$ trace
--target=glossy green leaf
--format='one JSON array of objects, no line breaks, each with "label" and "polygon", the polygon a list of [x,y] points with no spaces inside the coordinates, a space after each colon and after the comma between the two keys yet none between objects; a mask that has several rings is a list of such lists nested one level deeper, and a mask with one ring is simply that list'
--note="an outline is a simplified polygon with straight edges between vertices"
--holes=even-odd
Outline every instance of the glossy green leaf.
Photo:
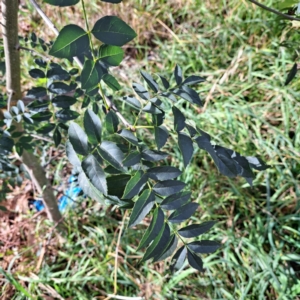
[{"label": "glossy green leaf", "polygon": [[96,62],[91,59],[87,59],[84,64],[80,79],[82,89],[86,89],[86,90],[90,91],[96,88],[100,82],[101,78],[103,78],[103,73],[97,62]]},{"label": "glossy green leaf", "polygon": [[19,110],[23,113],[25,112],[25,106],[23,101],[22,100],[18,100],[17,102],[17,106]]},{"label": "glossy green leaf", "polygon": [[58,58],[65,58],[72,59],[72,57],[78,56],[89,49],[89,41],[88,34],[80,27],[76,25],[71,24],[66,26],[60,31],[58,36],[50,50],[49,54]]},{"label": "glossy green leaf", "polygon": [[69,107],[77,102],[77,99],[75,98],[63,95],[61,96],[57,96],[55,97],[51,100],[54,106],[64,108],[69,108]]},{"label": "glossy green leaf", "polygon": [[85,111],[84,118],[84,125],[85,131],[88,137],[88,139],[91,144],[96,145],[101,142],[102,124],[100,118],[91,110],[89,109]]},{"label": "glossy green leaf", "polygon": [[192,242],[187,245],[191,250],[197,253],[204,253],[202,254],[212,253],[214,252],[221,247],[221,244],[217,242],[208,240],[203,240],[199,241],[196,241]]},{"label": "glossy green leaf", "polygon": [[119,174],[121,175],[116,175],[108,177],[107,176],[107,180],[108,194],[111,195],[116,196],[120,198],[121,198],[124,192],[126,186],[131,177],[130,175],[124,174]]},{"label": "glossy green leaf", "polygon": [[88,178],[83,171],[79,173],[78,179],[78,183],[79,185],[82,189],[84,194],[90,197],[91,199],[96,200],[101,203],[104,204],[104,197],[102,193],[94,186]]},{"label": "glossy green leaf", "polygon": [[141,155],[139,151],[135,151],[131,152],[125,157],[123,161],[123,165],[126,167],[129,167],[137,164],[140,163],[141,159]]},{"label": "glossy green leaf", "polygon": [[176,167],[168,166],[161,166],[157,167],[154,167],[147,170],[148,177],[154,180],[160,181],[172,179],[177,177],[181,175],[182,172],[177,168]]},{"label": "glossy green leaf", "polygon": [[165,117],[165,113],[163,112],[160,114],[152,115],[152,122],[154,126],[161,126],[163,124]]},{"label": "glossy green leaf", "polygon": [[92,30],[92,34],[99,40],[105,44],[117,46],[123,46],[137,36],[134,30],[122,20],[115,16],[105,16],[97,21],[94,26]]},{"label": "glossy green leaf", "polygon": [[124,50],[118,46],[106,45],[105,44],[100,46],[98,55],[98,59],[101,59],[101,61],[111,66],[118,66],[121,62],[123,58],[124,54]]},{"label": "glossy green leaf", "polygon": [[153,161],[151,162],[158,161],[164,159],[166,159],[168,156],[168,154],[164,152],[160,151],[152,150],[148,149],[144,149],[141,154],[143,159],[147,161]]},{"label": "glossy green leaf", "polygon": [[130,143],[134,145],[138,146],[138,140],[134,134],[130,131],[126,129],[123,129],[117,133]]},{"label": "glossy green leaf", "polygon": [[285,82],[285,85],[288,85],[295,77],[298,71],[298,67],[297,63],[295,63],[292,68],[291,70],[290,70]]},{"label": "glossy green leaf", "polygon": [[156,183],[153,187],[153,191],[158,194],[162,196],[169,196],[176,193],[180,192],[185,186],[185,183],[178,180],[166,180]]},{"label": "glossy green leaf", "polygon": [[176,65],[174,72],[175,82],[176,80],[177,85],[180,85],[181,84],[183,79],[182,75],[182,71],[179,65]]},{"label": "glossy green leaf", "polygon": [[210,230],[216,222],[214,221],[208,221],[200,224],[195,224],[189,225],[178,230],[178,232],[182,237],[189,238],[196,237]]},{"label": "glossy green leaf", "polygon": [[48,111],[44,111],[37,113],[33,115],[31,115],[31,119],[32,119],[36,122],[48,121],[49,120],[52,118],[52,113]]},{"label": "glossy green leaf", "polygon": [[185,125],[185,116],[183,114],[177,107],[173,106],[172,109],[174,117],[174,130],[176,131],[180,131],[184,129]]},{"label": "glossy green leaf", "polygon": [[150,225],[147,229],[144,235],[141,240],[137,250],[139,250],[144,247],[148,246],[149,243],[155,239],[161,230],[164,225],[164,214],[162,210],[159,207],[155,209]]},{"label": "glossy green leaf", "polygon": [[75,167],[81,167],[81,162],[78,157],[70,141],[68,140],[66,143],[66,154],[71,164]]},{"label": "glossy green leaf", "polygon": [[56,126],[55,124],[51,123],[47,123],[37,130],[37,133],[46,134],[50,133]]},{"label": "glossy green leaf", "polygon": [[144,71],[142,71],[140,72],[142,76],[145,80],[150,88],[156,93],[158,92],[159,88],[158,84],[157,83],[151,75]]},{"label": "glossy green leaf", "polygon": [[82,162],[82,168],[84,172],[87,177],[91,182],[99,191],[105,195],[107,195],[107,186],[105,173],[95,157],[91,154],[89,154]]},{"label": "glossy green leaf", "polygon": [[195,203],[191,202],[193,203],[188,203],[182,206],[173,212],[169,217],[169,221],[172,223],[179,223],[184,221],[190,218],[197,209],[199,205],[200,204]]},{"label": "glossy green leaf", "polygon": [[165,89],[169,89],[170,85],[168,80],[164,77],[159,75],[160,78]]},{"label": "glossy green leaf", "polygon": [[58,127],[56,127],[55,131],[53,133],[53,138],[55,145],[55,147],[58,147],[61,142],[62,137]]},{"label": "glossy green leaf", "polygon": [[105,119],[105,123],[106,129],[108,132],[108,133],[112,134],[118,131],[118,128],[119,120],[116,114],[112,111],[112,110],[108,112]]},{"label": "glossy green leaf", "polygon": [[195,269],[201,271],[199,272],[204,272],[202,259],[199,256],[192,252],[188,250],[187,253],[188,261],[191,267],[193,267]]},{"label": "glossy green leaf", "polygon": [[171,263],[170,269],[172,273],[173,272],[176,270],[178,270],[182,267],[186,257],[187,251],[186,247],[185,246],[181,246],[183,247],[179,248],[172,258]]},{"label": "glossy green leaf", "polygon": [[60,110],[55,113],[56,118],[60,121],[68,121],[76,119],[81,115],[76,111],[75,111],[65,108],[67,109],[64,109]]},{"label": "glossy green leaf", "polygon": [[132,107],[137,110],[140,111],[141,107],[141,104],[139,100],[134,97],[128,96],[126,96],[121,99],[124,101]]},{"label": "glossy green leaf", "polygon": [[191,192],[183,191],[169,196],[162,201],[160,205],[161,207],[162,208],[166,210],[173,210],[177,209],[182,206],[188,203],[191,196]]},{"label": "glossy green leaf", "polygon": [[45,2],[52,5],[57,6],[63,7],[67,6],[71,6],[76,4],[81,0],[44,0],[44,2]]},{"label": "glossy green leaf", "polygon": [[172,91],[172,93],[193,104],[195,104],[199,106],[203,106],[202,102],[197,92],[187,86],[183,86],[180,88],[176,89]]},{"label": "glossy green leaf", "polygon": [[133,83],[132,88],[133,86],[134,91],[143,99],[145,100],[149,100],[150,99],[150,95],[146,88],[142,85],[137,83]]},{"label": "glossy green leaf", "polygon": [[189,133],[192,139],[197,133],[198,133],[196,129],[192,126],[186,123],[185,126],[188,130]]},{"label": "glossy green leaf", "polygon": [[124,155],[120,148],[114,143],[109,141],[103,141],[98,149],[100,154],[102,158],[110,164],[117,169],[123,170],[123,166],[122,162],[124,158]]},{"label": "glossy green leaf", "polygon": [[87,155],[88,153],[88,138],[86,134],[81,127],[77,124],[73,122],[71,122],[69,127],[68,134],[70,142],[72,145],[76,153],[83,155]]},{"label": "glossy green leaf", "polygon": [[110,74],[104,74],[102,77],[102,79],[108,87],[109,86],[113,91],[117,91],[121,89],[121,85],[118,82],[115,77],[114,77]]},{"label": "glossy green leaf", "polygon": [[163,147],[166,143],[168,139],[169,135],[169,133],[166,127],[162,125],[163,126],[156,127],[154,128],[154,132],[155,140],[157,147],[158,150]]},{"label": "glossy green leaf", "polygon": [[45,78],[45,75],[44,71],[34,68],[36,69],[31,69],[29,72],[30,76],[35,79],[41,78]]},{"label": "glossy green leaf", "polygon": [[152,103],[150,102],[145,105],[147,106],[144,106],[143,111],[151,114],[162,114],[162,110],[161,110],[156,106]]},{"label": "glossy green leaf", "polygon": [[129,227],[132,227],[140,223],[150,211],[152,208],[154,204],[155,198],[154,194],[148,189],[146,190],[145,190],[137,200],[132,211],[129,222]]},{"label": "glossy green leaf", "polygon": [[47,92],[46,88],[42,87],[35,87],[31,89],[27,92],[26,96],[27,98],[36,99],[42,99],[46,97],[47,96]]},{"label": "glossy green leaf", "polygon": [[48,90],[52,93],[60,95],[62,94],[66,94],[73,91],[74,90],[74,86],[73,85],[69,85],[63,82],[55,82],[51,84],[50,84],[48,88]]},{"label": "glossy green leaf", "polygon": [[64,80],[68,81],[70,78],[70,74],[59,65],[55,63],[56,64],[52,63],[50,64],[50,68],[47,72],[47,78],[54,80]]},{"label": "glossy green leaf", "polygon": [[257,170],[265,170],[269,168],[270,168],[270,166],[265,164],[262,160],[258,157],[247,156],[246,158],[248,161],[251,167]]},{"label": "glossy green leaf", "polygon": [[130,199],[139,194],[139,193],[146,183],[148,179],[148,175],[141,171],[139,171],[135,173],[135,174],[129,181],[126,186],[123,197],[121,198],[126,199]]},{"label": "glossy green leaf", "polygon": [[193,141],[191,139],[187,134],[178,132],[178,142],[179,148],[182,154],[184,162],[184,166],[187,167],[187,166],[190,162],[193,155],[194,149],[193,145]]},{"label": "glossy green leaf", "polygon": [[152,243],[147,249],[144,256],[141,261],[142,262],[143,262],[152,258],[159,257],[162,255],[168,242],[170,238],[170,228],[168,224],[169,223],[165,223],[164,228],[163,226],[163,231],[159,233]]},{"label": "glossy green leaf", "polygon": [[176,250],[178,242],[178,239],[174,233],[173,235],[171,235],[168,242],[166,247],[164,249],[162,255],[158,255],[155,257],[154,258],[153,262],[161,261],[164,260],[173,254],[174,251]]},{"label": "glossy green leaf", "polygon": [[169,92],[165,92],[160,95],[166,98],[167,98],[173,102],[177,102],[177,101],[176,97],[171,93]]},{"label": "glossy green leaf", "polygon": [[193,76],[190,76],[183,81],[182,84],[183,85],[192,85],[206,81],[205,80],[205,79],[199,76],[191,75]]}]

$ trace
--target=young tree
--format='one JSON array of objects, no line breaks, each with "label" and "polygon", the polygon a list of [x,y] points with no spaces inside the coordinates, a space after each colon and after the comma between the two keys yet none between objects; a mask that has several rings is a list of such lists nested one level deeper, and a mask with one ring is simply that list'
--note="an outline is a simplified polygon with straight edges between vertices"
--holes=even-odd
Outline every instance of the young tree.
[{"label": "young tree", "polygon": [[[32,154],[35,145],[32,141],[30,133],[51,134],[56,147],[66,138],[66,155],[78,174],[78,181],[85,194],[96,200],[116,205],[122,209],[131,211],[128,227],[132,227],[140,223],[146,215],[151,214],[152,220],[137,248],[147,247],[142,262],[151,259],[155,261],[166,259],[173,254],[171,269],[179,269],[187,257],[189,264],[197,270],[203,270],[200,254],[213,252],[220,247],[219,243],[205,240],[190,242],[185,239],[197,237],[206,232],[214,225],[214,221],[179,227],[177,225],[189,220],[199,205],[190,200],[191,194],[185,183],[177,179],[182,172],[178,168],[171,165],[165,160],[172,154],[162,151],[170,134],[176,138],[186,168],[193,157],[195,145],[209,153],[221,173],[230,177],[243,176],[251,186],[254,175],[252,169],[263,170],[268,167],[258,158],[243,156],[233,150],[211,143],[211,136],[200,128],[191,124],[186,117],[178,99],[182,99],[193,106],[202,106],[202,101],[193,86],[205,82],[204,78],[197,75],[190,76],[184,79],[181,68],[177,65],[173,73],[175,82],[158,75],[153,76],[142,70],[141,75],[146,84],[133,83],[132,87],[137,96],[128,96],[118,97],[116,93],[121,89],[120,83],[110,72],[110,67],[119,65],[123,58],[124,51],[121,47],[135,38],[136,33],[130,26],[116,16],[103,16],[90,27],[84,0],[80,1],[83,9],[83,15],[86,25],[84,29],[75,24],[67,24],[59,32],[34,0],[30,1],[58,36],[52,45],[32,34],[31,42],[39,47],[46,59],[39,58],[35,60],[37,67],[29,71],[32,78],[47,78],[47,85],[32,87],[26,95],[33,100],[26,108],[21,100],[20,77],[17,78],[18,86],[7,86],[8,98],[18,102],[4,113],[5,124],[1,139],[5,150],[2,154],[5,164],[9,165],[7,154],[15,149],[41,188],[45,204],[53,221],[59,221],[60,215],[54,205],[53,193],[48,183],[42,181],[37,170],[44,175],[43,171]],[[2,0],[4,37],[7,39],[5,56],[8,76],[15,64],[19,65],[18,56],[19,42],[17,36],[17,1]],[[79,0],[45,0],[46,3],[63,7],[77,4]],[[117,101],[122,101],[136,112],[132,115],[118,109]],[[64,60],[75,61],[79,67],[69,70],[62,67]],[[81,104],[83,126],[74,121],[81,115],[70,107]],[[165,112],[172,110],[174,123],[165,124]],[[154,136],[155,146],[144,134],[146,130]],[[11,52],[16,56],[15,63],[9,63]],[[54,63],[49,57],[59,59],[61,64]],[[4,30],[14,27],[14,35]],[[107,0],[103,2],[118,3],[122,1]],[[13,18],[14,24],[6,23]],[[21,127],[23,121],[26,126]]]}]

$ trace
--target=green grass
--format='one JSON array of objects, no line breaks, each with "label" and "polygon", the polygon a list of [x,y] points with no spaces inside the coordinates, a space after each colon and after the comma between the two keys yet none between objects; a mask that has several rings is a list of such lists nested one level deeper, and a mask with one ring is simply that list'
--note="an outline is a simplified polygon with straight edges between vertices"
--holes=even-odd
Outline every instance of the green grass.
[{"label": "green grass", "polygon": [[[182,176],[193,192],[193,197],[200,205],[200,211],[193,217],[194,221],[215,219],[220,221],[208,234],[207,238],[222,242],[223,246],[219,251],[205,258],[206,273],[201,274],[188,267],[170,276],[164,263],[137,265],[143,253],[135,250],[145,226],[139,226],[137,230],[126,230],[122,236],[119,248],[117,275],[117,294],[128,297],[141,296],[151,299],[295,299],[300,295],[299,267],[300,261],[299,239],[300,177],[300,123],[299,80],[294,80],[288,87],[284,86],[285,78],[294,61],[296,46],[287,48],[281,46],[283,41],[297,42],[296,30],[269,13],[251,5],[246,1],[153,1],[135,1],[125,2],[118,13],[137,30],[140,36],[135,56],[139,61],[128,58],[121,68],[120,74],[125,76],[125,83],[137,78],[138,70],[142,66],[148,71],[168,75],[177,63],[181,65],[186,76],[195,73],[207,77],[207,82],[198,87],[206,108],[197,111],[191,106],[178,103],[184,110],[186,117],[213,136],[216,143],[235,150],[244,155],[259,155],[272,166],[267,171],[258,173],[252,189],[243,179],[230,179],[220,175],[209,156],[203,151],[197,151],[192,163]],[[69,230],[68,241],[59,247],[51,237],[41,269],[35,270],[38,261],[37,250],[26,249],[19,255],[24,258],[23,263],[30,262],[27,271],[15,269],[11,275],[35,298],[44,300],[46,295],[59,299],[103,299],[114,292],[115,251],[122,218],[120,211],[112,211],[90,201],[84,200],[85,205],[70,213],[66,218]],[[10,279],[1,289],[5,299],[26,299],[19,286]],[[173,163],[183,169],[179,151],[170,139],[169,150],[175,154]],[[99,5],[91,1],[87,4],[88,12],[96,20],[99,16]],[[40,224],[36,232],[36,240],[42,240],[48,230],[46,224]],[[62,28],[65,15],[63,11],[56,20]],[[110,7],[104,3],[104,14]],[[77,9],[74,14],[78,19]],[[167,119],[173,118],[169,113]],[[265,3],[271,5],[272,0]]]}]

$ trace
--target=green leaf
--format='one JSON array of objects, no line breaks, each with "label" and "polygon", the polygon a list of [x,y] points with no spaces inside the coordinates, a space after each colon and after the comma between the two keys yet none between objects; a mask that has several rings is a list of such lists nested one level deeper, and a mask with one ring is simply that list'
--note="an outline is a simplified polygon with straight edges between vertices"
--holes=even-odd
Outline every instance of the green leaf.
[{"label": "green leaf", "polygon": [[179,248],[172,258],[171,263],[170,269],[172,273],[173,272],[176,270],[178,270],[182,267],[186,257],[187,251],[186,247],[185,246],[181,246],[183,247]]},{"label": "green leaf", "polygon": [[190,218],[197,209],[199,206],[199,204],[195,203],[191,202],[193,203],[188,203],[182,206],[173,212],[169,217],[169,222],[174,223],[179,223],[184,221]]},{"label": "green leaf", "polygon": [[55,117],[60,121],[68,121],[76,119],[81,115],[76,111],[75,111],[68,109],[64,109],[57,111],[55,115],[57,116]]},{"label": "green leaf", "polygon": [[154,193],[153,193],[149,189],[145,190],[137,200],[135,203],[134,207],[131,214],[128,227],[132,227],[140,223],[150,211],[152,208],[155,201],[155,198]]},{"label": "green leaf", "polygon": [[126,129],[123,129],[117,133],[130,143],[136,146],[138,146],[138,140],[134,134],[130,131]]},{"label": "green leaf", "polygon": [[178,232],[182,237],[189,238],[196,237],[210,230],[216,222],[214,221],[208,221],[200,224],[195,224],[189,225],[178,230]]},{"label": "green leaf", "polygon": [[149,93],[143,85],[137,83],[133,83],[132,88],[133,86],[134,91],[143,99],[145,100],[149,100],[150,99],[150,95]]},{"label": "green leaf", "polygon": [[146,183],[148,179],[148,178],[147,174],[146,174],[141,171],[139,171],[135,173],[135,174],[129,181],[126,186],[122,199],[130,199],[132,198],[139,193]]},{"label": "green leaf", "polygon": [[105,173],[95,157],[91,154],[89,154],[82,162],[82,168],[87,177],[96,188],[105,195],[107,195],[107,186]]},{"label": "green leaf", "polygon": [[121,86],[118,82],[115,77],[114,77],[110,74],[104,74],[102,78],[102,79],[106,84],[108,86],[114,91],[117,91],[121,89]]},{"label": "green leaf", "polygon": [[176,102],[177,101],[176,97],[171,93],[169,92],[165,92],[160,95],[166,98],[167,98],[173,102]]},{"label": "green leaf", "polygon": [[154,130],[155,140],[157,147],[158,150],[163,147],[166,143],[168,139],[169,135],[169,133],[166,127],[162,125],[163,126],[155,127]]},{"label": "green leaf", "polygon": [[196,129],[192,126],[186,123],[185,126],[188,130],[189,133],[192,139],[197,133],[198,133]]},{"label": "green leaf", "polygon": [[111,3],[116,4],[122,2],[122,0],[100,0],[103,2]]},{"label": "green leaf", "polygon": [[181,191],[185,186],[185,183],[180,181],[174,180],[167,180],[156,183],[153,187],[153,191],[158,194],[162,196],[169,196],[176,193]]},{"label": "green leaf", "polygon": [[45,75],[44,71],[43,71],[39,69],[31,69],[29,72],[29,73],[31,77],[36,79],[39,78],[45,78]]},{"label": "green leaf", "polygon": [[118,66],[121,62],[123,58],[124,54],[124,50],[121,48],[117,46],[107,45],[101,45],[99,49],[98,59],[101,59],[101,61],[111,66]]},{"label": "green leaf", "polygon": [[89,142],[94,145],[96,145],[101,142],[102,125],[100,119],[92,110],[89,109],[85,111],[84,118],[84,125],[85,131],[88,137]]},{"label": "green leaf", "polygon": [[157,167],[154,167],[147,170],[148,177],[154,180],[160,181],[172,179],[177,177],[181,175],[182,172],[177,168],[176,167],[168,166],[161,166]]},{"label": "green leaf", "polygon": [[96,200],[101,203],[104,204],[104,197],[102,193],[94,186],[88,178],[83,171],[79,174],[78,179],[78,183],[79,185],[82,189],[85,195],[89,196],[91,199]]},{"label": "green leaf", "polygon": [[150,246],[147,249],[144,256],[141,261],[141,263],[152,258],[158,257],[162,255],[167,244],[170,238],[170,228],[168,224],[169,223],[165,223],[163,229],[154,240]]},{"label": "green leaf", "polygon": [[103,76],[103,72],[97,62],[95,62],[91,59],[87,59],[84,64],[80,79],[82,89],[87,89],[85,90],[90,91],[96,88],[100,82],[100,81]]},{"label": "green leaf", "polygon": [[108,133],[112,134],[116,132],[117,132],[118,128],[119,120],[116,114],[112,111],[112,110],[108,112],[105,119],[106,131],[107,129]]},{"label": "green leaf", "polygon": [[58,146],[61,142],[62,136],[61,138],[61,134],[58,127],[57,126],[53,134],[54,144],[55,142],[55,147],[59,147]]},{"label": "green leaf", "polygon": [[126,167],[129,167],[137,164],[140,163],[141,157],[141,156],[140,152],[136,151],[132,151],[134,152],[131,152],[125,157],[123,161],[123,165]]},{"label": "green leaf", "polygon": [[123,46],[137,36],[136,35],[135,31],[122,20],[115,16],[105,16],[97,21],[94,26],[92,30],[92,34],[99,40],[105,44],[117,46]]},{"label": "green leaf", "polygon": [[285,85],[288,85],[295,77],[298,71],[298,68],[297,63],[295,63],[289,73],[285,82]]},{"label": "green leaf", "polygon": [[143,71],[140,72],[142,76],[145,80],[150,88],[156,93],[158,92],[159,88],[158,84],[157,83],[150,74],[147,73]]},{"label": "green leaf", "polygon": [[199,241],[195,241],[188,244],[187,245],[191,250],[197,253],[204,253],[202,254],[212,253],[214,252],[221,247],[221,244],[217,242],[208,240],[203,240]]},{"label": "green leaf", "polygon": [[14,145],[14,141],[10,138],[6,136],[1,135],[3,136],[0,137],[0,150],[5,150],[9,152],[11,152]]},{"label": "green leaf", "polygon": [[71,164],[75,167],[81,167],[81,162],[78,157],[70,141],[68,140],[66,143],[66,154]]},{"label": "green leaf", "polygon": [[44,2],[45,2],[52,5],[57,6],[63,7],[70,6],[77,4],[80,0],[44,0]]},{"label": "green leaf", "polygon": [[57,96],[52,99],[52,102],[54,106],[64,108],[69,108],[69,107],[77,102],[77,99],[75,98],[63,95],[61,96]]},{"label": "green leaf", "polygon": [[141,107],[140,101],[138,100],[134,97],[128,96],[126,96],[121,99],[124,101],[132,107],[137,110],[140,111]]},{"label": "green leaf", "polygon": [[197,270],[201,271],[199,272],[204,272],[203,268],[203,264],[202,260],[199,256],[192,252],[188,250],[187,254],[189,265],[190,263],[190,266]]},{"label": "green leaf", "polygon": [[17,105],[18,109],[23,113],[25,112],[25,106],[23,101],[22,100],[18,100]]},{"label": "green leaf", "polygon": [[162,114],[162,112],[157,106],[150,102],[148,104],[147,103],[145,107],[144,105],[143,111],[151,114]]},{"label": "green leaf", "polygon": [[33,115],[31,117],[35,122],[39,122],[46,121],[50,120],[52,117],[52,113],[48,111],[42,111],[44,112],[40,112]]},{"label": "green leaf", "polygon": [[63,82],[55,82],[51,84],[50,85],[48,88],[50,92],[55,94],[59,94],[59,95],[68,93],[73,91],[74,90],[74,86],[73,85],[69,85]]},{"label": "green leaf", "polygon": [[173,235],[171,235],[166,247],[164,249],[162,255],[158,255],[155,257],[154,258],[153,262],[161,261],[164,260],[173,254],[173,253],[177,247],[178,241],[178,239],[174,233]]},{"label": "green leaf", "polygon": [[116,175],[108,177],[107,176],[107,180],[108,194],[111,195],[116,196],[120,198],[121,198],[124,192],[126,186],[131,177],[130,175],[124,174],[119,174],[121,175]]},{"label": "green leaf", "polygon": [[191,75],[193,76],[190,76],[183,81],[182,85],[192,85],[206,81],[205,80],[205,79],[199,76]]},{"label": "green leaf", "polygon": [[193,142],[189,136],[187,134],[178,132],[178,144],[183,157],[184,162],[184,166],[187,167],[187,166],[190,162],[193,155],[194,148],[193,147]]},{"label": "green leaf", "polygon": [[81,127],[77,124],[73,122],[71,122],[68,130],[68,134],[70,142],[72,145],[76,153],[83,155],[87,155],[88,153],[88,138],[87,136]]},{"label": "green leaf", "polygon": [[56,126],[55,124],[51,123],[47,123],[37,130],[37,133],[46,134],[50,133]]},{"label": "green leaf", "polygon": [[153,161],[151,162],[158,161],[164,159],[166,159],[168,156],[168,154],[164,152],[160,151],[152,150],[148,149],[144,149],[141,154],[143,159],[147,161]]},{"label": "green leaf", "polygon": [[165,118],[165,113],[163,112],[164,113],[153,115],[152,116],[152,122],[154,126],[158,126],[162,125]]},{"label": "green leaf", "polygon": [[124,158],[124,155],[120,148],[114,143],[109,141],[103,141],[101,144],[100,148],[98,149],[100,154],[102,158],[110,164],[117,169],[124,171],[122,170],[124,170],[122,162]]},{"label": "green leaf", "polygon": [[171,92],[178,96],[185,100],[186,100],[191,103],[194,104],[201,106],[203,106],[202,102],[197,92],[196,92],[187,86],[181,86],[183,87],[174,90]]},{"label": "green leaf", "polygon": [[59,65],[54,63],[52,63],[50,64],[50,68],[47,72],[47,78],[54,80],[64,80],[68,81],[70,78],[70,77],[69,73],[65,70]]},{"label": "green leaf", "polygon": [[156,238],[159,233],[161,229],[164,225],[164,214],[162,210],[158,207],[157,207],[154,212],[153,215],[150,225],[147,229],[144,235],[141,240],[137,250],[139,250],[144,247],[148,246],[148,244]]},{"label": "green leaf", "polygon": [[183,79],[182,75],[182,71],[179,65],[176,65],[174,72],[175,80],[178,86],[179,85],[181,84]]},{"label": "green leaf", "polygon": [[257,170],[265,170],[269,168],[270,168],[270,166],[265,164],[262,160],[258,157],[247,156],[246,158],[248,161],[250,165],[250,167],[251,167]]},{"label": "green leaf", "polygon": [[185,125],[185,116],[183,114],[177,107],[173,106],[172,109],[174,116],[174,130],[179,132],[180,131],[184,129]]},{"label": "green leaf", "polygon": [[46,88],[42,87],[35,87],[31,89],[30,89],[27,93],[26,97],[33,99],[42,99],[47,96],[47,92]]},{"label": "green leaf", "polygon": [[55,57],[59,58],[63,58],[72,59],[72,57],[78,56],[89,49],[89,38],[87,33],[80,27],[76,25],[71,24],[66,26],[60,31],[58,36],[50,50],[49,54]]},{"label": "green leaf", "polygon": [[159,75],[160,78],[165,89],[169,89],[170,85],[168,80],[164,77]]},{"label": "green leaf", "polygon": [[186,204],[189,200],[191,196],[191,192],[183,191],[185,192],[181,192],[171,195],[163,200],[160,205],[161,207],[162,208],[166,210],[173,210],[177,209],[182,206]]}]

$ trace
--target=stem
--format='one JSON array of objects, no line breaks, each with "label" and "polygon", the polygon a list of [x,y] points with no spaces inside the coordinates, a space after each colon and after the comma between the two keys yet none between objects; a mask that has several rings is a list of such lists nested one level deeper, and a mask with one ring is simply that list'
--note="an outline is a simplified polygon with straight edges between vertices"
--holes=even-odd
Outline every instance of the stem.
[{"label": "stem", "polygon": [[[18,10],[19,0],[2,0],[1,6],[2,14],[2,26],[3,40],[5,52],[6,74],[6,88],[8,93],[10,94],[8,104],[8,108],[10,108],[10,104],[14,105],[18,100],[22,98],[20,78],[20,54],[17,48],[18,44]],[[58,209],[57,202],[53,192],[52,188],[45,175],[45,171],[41,166],[38,158],[31,153],[24,150],[20,159],[24,164],[38,191],[42,194],[47,214],[49,219],[59,224],[60,229],[64,229],[61,223],[62,217]],[[15,132],[25,132],[21,124],[15,122],[12,124],[16,127]]]},{"label": "stem", "polygon": [[275,9],[269,7],[263,4],[262,4],[255,0],[249,0],[249,1],[262,8],[277,15],[289,20],[300,21],[300,19],[296,17],[290,16],[292,15],[285,14]]}]

